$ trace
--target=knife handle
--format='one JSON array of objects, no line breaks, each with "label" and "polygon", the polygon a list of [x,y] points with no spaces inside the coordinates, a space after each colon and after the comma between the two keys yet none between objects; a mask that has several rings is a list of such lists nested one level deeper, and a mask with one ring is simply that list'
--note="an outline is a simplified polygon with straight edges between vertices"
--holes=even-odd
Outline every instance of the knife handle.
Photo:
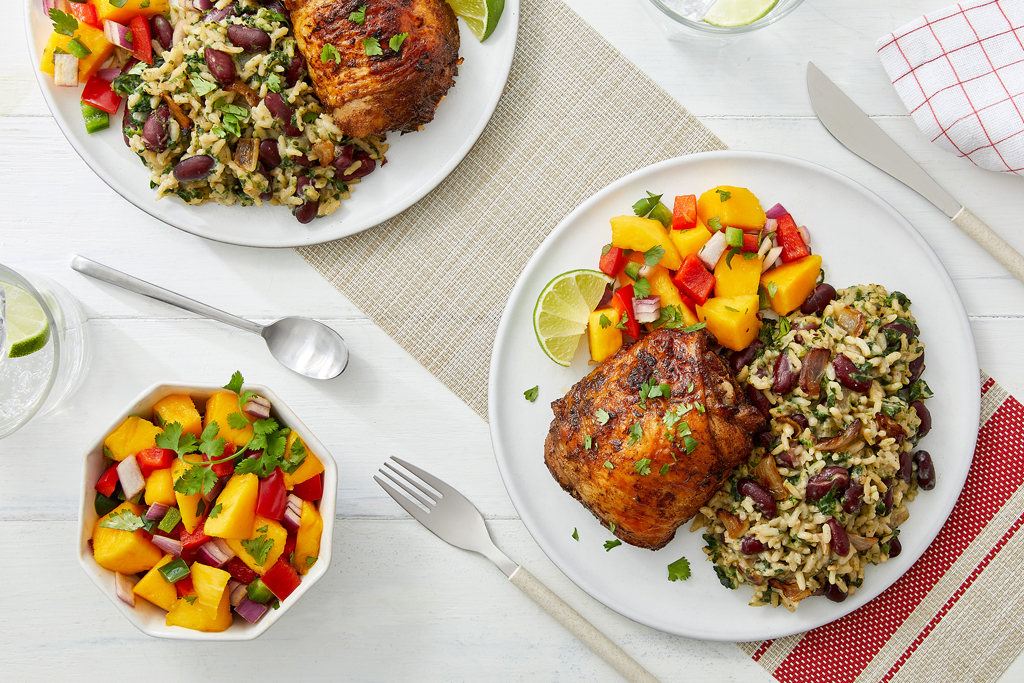
[{"label": "knife handle", "polygon": [[965,207],[961,208],[951,220],[960,228],[994,257],[1003,265],[1020,281],[1024,283],[1024,257],[973,213]]},{"label": "knife handle", "polygon": [[606,636],[525,569],[520,565],[509,578],[510,582],[531,598],[568,630],[620,673],[631,683],[659,683],[655,677],[627,654]]}]

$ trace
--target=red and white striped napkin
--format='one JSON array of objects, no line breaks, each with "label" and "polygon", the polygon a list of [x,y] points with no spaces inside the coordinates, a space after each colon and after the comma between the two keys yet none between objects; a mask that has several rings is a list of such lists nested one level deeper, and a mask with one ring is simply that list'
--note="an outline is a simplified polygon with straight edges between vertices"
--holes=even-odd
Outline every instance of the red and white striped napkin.
[{"label": "red and white striped napkin", "polygon": [[923,133],[942,148],[987,169],[1024,175],[1024,0],[975,0],[975,2],[954,5],[919,18],[879,40],[876,47],[882,62],[898,93]]},{"label": "red and white striped napkin", "polygon": [[1017,533],[1024,524],[1024,406],[983,373],[981,423],[973,463],[963,490],[949,518],[930,547],[902,578],[872,601],[846,617],[808,632],[780,639],[740,644],[741,648],[782,683],[840,683],[946,681],[994,682],[1024,647],[1024,572],[1024,533]]}]

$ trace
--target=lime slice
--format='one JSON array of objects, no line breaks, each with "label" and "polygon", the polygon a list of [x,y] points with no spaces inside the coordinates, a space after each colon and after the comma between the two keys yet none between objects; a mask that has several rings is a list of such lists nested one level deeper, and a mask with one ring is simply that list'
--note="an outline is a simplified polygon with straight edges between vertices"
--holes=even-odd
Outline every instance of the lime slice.
[{"label": "lime slice", "polygon": [[534,312],[534,328],[539,343],[547,356],[560,365],[569,366],[581,337],[586,330],[589,315],[598,305],[611,278],[599,271],[581,269],[567,272],[556,277],[547,284],[538,298]]},{"label": "lime slice", "polygon": [[718,0],[704,16],[702,20],[707,23],[722,27],[736,27],[750,24],[765,16],[774,8],[779,0]]},{"label": "lime slice", "polygon": [[504,8],[504,0],[449,0],[448,4],[456,15],[463,18],[473,34],[482,42],[494,31]]},{"label": "lime slice", "polygon": [[19,286],[0,281],[0,288],[6,293],[6,307],[4,325],[7,336],[7,356],[11,358],[26,356],[43,348],[49,339],[49,326],[45,312],[33,296]]}]

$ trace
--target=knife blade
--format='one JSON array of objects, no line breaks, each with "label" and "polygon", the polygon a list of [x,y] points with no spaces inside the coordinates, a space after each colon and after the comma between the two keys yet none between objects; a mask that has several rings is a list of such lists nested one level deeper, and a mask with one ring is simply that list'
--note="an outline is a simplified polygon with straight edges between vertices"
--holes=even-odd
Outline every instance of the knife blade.
[{"label": "knife blade", "polygon": [[807,64],[807,87],[812,106],[819,120],[832,135],[849,150],[920,194],[951,218],[953,222],[1006,267],[1019,281],[1024,282],[1024,257],[945,190],[930,176],[890,137],[811,61]]}]

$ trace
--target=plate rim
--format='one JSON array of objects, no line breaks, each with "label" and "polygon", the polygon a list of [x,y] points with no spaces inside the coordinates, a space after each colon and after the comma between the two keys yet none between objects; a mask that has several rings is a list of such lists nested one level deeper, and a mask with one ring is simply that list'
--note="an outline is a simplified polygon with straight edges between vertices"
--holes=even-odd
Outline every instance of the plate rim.
[{"label": "plate rim", "polygon": [[[506,0],[502,19],[512,24],[500,65],[500,77],[494,80],[491,93],[482,111],[483,116],[451,157],[428,180],[378,216],[358,222],[329,236],[319,234],[311,240],[254,240],[234,239],[185,224],[179,225],[157,214],[155,196],[145,206],[129,197],[119,186],[119,181],[90,160],[92,155],[86,152],[78,137],[69,134],[70,124],[64,119],[55,103],[53,94],[43,78],[44,74],[36,67],[42,47],[36,43],[33,19],[35,1],[23,0],[23,23],[29,51],[29,60],[37,84],[47,107],[59,130],[87,167],[120,197],[149,216],[180,231],[215,242],[238,246],[280,249],[310,247],[345,238],[376,227],[407,210],[442,183],[468,155],[489,123],[505,90],[518,44],[520,25],[520,0]],[[475,38],[467,29],[466,34]]]},{"label": "plate rim", "polygon": [[[973,441],[975,445],[980,427],[981,385],[977,351],[967,312],[951,277],[933,249],[909,220],[875,192],[851,178],[820,164],[788,155],[771,152],[728,150],[716,150],[673,157],[635,170],[606,185],[578,205],[558,223],[535,250],[519,275],[502,312],[491,353],[488,377],[488,412],[491,443],[500,476],[512,503],[531,536],[550,561],[579,588],[596,601],[623,616],[645,626],[670,634],[718,642],[755,641],[785,637],[817,628],[846,616],[861,606],[836,604],[836,612],[823,621],[786,628],[784,622],[769,625],[758,633],[743,632],[734,636],[727,633],[702,633],[696,628],[667,628],[656,619],[646,618],[633,610],[611,605],[593,591],[593,581],[585,582],[574,568],[564,566],[534,529],[533,514],[523,514],[524,502],[511,478],[501,440],[501,428],[494,416],[499,413],[497,382],[499,359],[505,352],[512,309],[524,295],[529,277],[538,265],[538,255],[595,204],[643,174],[656,174],[664,169],[726,159],[736,161],[755,160],[791,164],[826,176],[859,192],[891,216],[923,251],[956,305],[958,330],[968,343],[967,366],[978,370],[970,376],[975,389],[963,407],[973,415]],[[974,452],[972,448],[968,464],[954,482],[955,488],[949,499],[939,502],[942,521],[919,551],[911,553],[904,552],[902,558],[909,559],[908,569],[926,552],[946,523],[961,494],[973,462]],[[862,590],[870,596],[865,606],[894,584],[898,577],[891,583]]]}]

